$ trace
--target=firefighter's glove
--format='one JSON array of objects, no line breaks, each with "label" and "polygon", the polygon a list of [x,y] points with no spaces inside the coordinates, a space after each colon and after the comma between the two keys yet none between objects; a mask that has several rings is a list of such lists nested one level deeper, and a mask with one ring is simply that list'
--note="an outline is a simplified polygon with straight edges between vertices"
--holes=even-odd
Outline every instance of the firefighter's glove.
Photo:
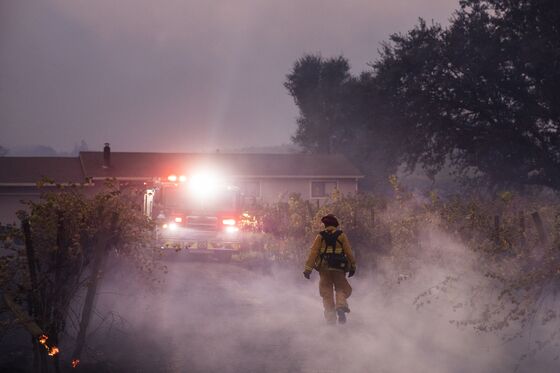
[{"label": "firefighter's glove", "polygon": [[303,274],[306,279],[310,279],[310,277],[311,271],[304,271]]},{"label": "firefighter's glove", "polygon": [[348,275],[349,278],[353,276],[354,276],[355,272],[355,269],[350,269]]}]

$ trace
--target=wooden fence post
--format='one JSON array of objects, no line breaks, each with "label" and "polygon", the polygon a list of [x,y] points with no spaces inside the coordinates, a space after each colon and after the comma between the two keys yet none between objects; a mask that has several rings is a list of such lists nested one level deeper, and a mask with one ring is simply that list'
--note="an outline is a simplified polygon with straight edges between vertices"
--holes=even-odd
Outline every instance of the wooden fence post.
[{"label": "wooden fence post", "polygon": [[[29,218],[22,219],[22,229],[24,236],[24,241],[31,287],[27,298],[30,317],[36,320],[43,317],[43,310],[42,303],[39,298],[40,290],[38,284],[37,265],[35,257],[35,249],[33,243]],[[47,372],[48,368],[45,353],[40,347],[37,341],[36,335],[32,335],[33,355],[33,361],[32,363],[34,372]]]},{"label": "wooden fence post", "polygon": [[537,231],[539,235],[539,242],[542,246],[547,244],[547,237],[542,220],[538,212],[533,212],[531,215],[535,224]]},{"label": "wooden fence post", "polygon": [[524,212],[523,210],[518,213],[519,221],[520,237],[521,245],[524,246],[525,246],[526,242],[525,227],[525,221]]},{"label": "wooden fence post", "polygon": [[499,215],[495,215],[494,218],[494,242],[496,246],[499,246],[500,244],[500,217]]}]

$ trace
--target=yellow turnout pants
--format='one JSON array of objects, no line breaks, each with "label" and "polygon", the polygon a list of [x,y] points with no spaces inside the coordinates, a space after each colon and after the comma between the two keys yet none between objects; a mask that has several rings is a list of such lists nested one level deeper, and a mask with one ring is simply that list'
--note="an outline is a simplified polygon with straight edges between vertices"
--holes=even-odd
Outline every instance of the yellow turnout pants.
[{"label": "yellow turnout pants", "polygon": [[352,294],[352,289],[346,278],[346,273],[338,270],[326,270],[319,270],[320,279],[319,284],[319,291],[323,301],[325,319],[329,322],[336,322],[336,310],[340,308],[348,309],[347,298]]}]

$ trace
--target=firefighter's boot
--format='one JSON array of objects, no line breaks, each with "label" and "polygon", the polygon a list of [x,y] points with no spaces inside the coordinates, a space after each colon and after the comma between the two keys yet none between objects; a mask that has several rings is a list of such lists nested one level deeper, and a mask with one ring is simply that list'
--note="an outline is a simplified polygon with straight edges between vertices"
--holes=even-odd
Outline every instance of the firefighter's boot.
[{"label": "firefighter's boot", "polygon": [[344,309],[340,308],[338,310],[337,308],[338,323],[341,324],[345,324],[347,320],[346,317],[346,312]]}]

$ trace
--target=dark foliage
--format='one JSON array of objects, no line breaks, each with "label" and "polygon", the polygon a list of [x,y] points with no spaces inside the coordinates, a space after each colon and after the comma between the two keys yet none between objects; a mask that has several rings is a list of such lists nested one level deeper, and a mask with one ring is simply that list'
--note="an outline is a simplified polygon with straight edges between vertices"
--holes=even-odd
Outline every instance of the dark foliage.
[{"label": "dark foliage", "polygon": [[522,188],[532,185],[560,188],[560,44],[560,3],[554,1],[490,0],[464,0],[446,28],[420,20],[419,24],[406,34],[395,34],[383,45],[380,58],[372,65],[373,71],[356,76],[351,75],[348,61],[342,57],[327,59],[317,56],[305,56],[296,62],[285,84],[299,109],[298,128],[292,140],[309,152],[338,152],[346,155],[357,164],[368,177],[369,185],[384,182],[403,163],[411,171],[421,165],[431,178],[449,164],[459,177],[497,188]]},{"label": "dark foliage", "polygon": [[469,177],[478,176],[490,185],[506,187],[533,185],[547,186],[556,189],[560,187],[559,91],[560,33],[560,3],[552,1],[476,1],[461,1],[461,7],[452,18],[450,28],[444,29],[438,25],[428,25],[421,20],[419,25],[405,35],[392,35],[390,43],[385,44],[381,59],[374,64],[376,86],[390,99],[397,122],[405,126],[407,131],[404,158],[410,169],[421,163],[430,174],[438,172],[447,161],[453,164],[460,175]]},{"label": "dark foliage", "polygon": [[309,152],[318,153],[342,153],[354,162],[366,176],[365,187],[369,188],[381,185],[387,185],[386,181],[388,176],[396,171],[398,164],[399,145],[401,136],[398,131],[400,128],[394,125],[394,120],[385,109],[385,104],[376,87],[370,74],[363,74],[358,77],[351,75],[349,62],[343,57],[327,59],[314,55],[307,55],[297,61],[287,78],[285,85],[299,109],[300,114],[297,120],[298,127],[292,140]]}]

